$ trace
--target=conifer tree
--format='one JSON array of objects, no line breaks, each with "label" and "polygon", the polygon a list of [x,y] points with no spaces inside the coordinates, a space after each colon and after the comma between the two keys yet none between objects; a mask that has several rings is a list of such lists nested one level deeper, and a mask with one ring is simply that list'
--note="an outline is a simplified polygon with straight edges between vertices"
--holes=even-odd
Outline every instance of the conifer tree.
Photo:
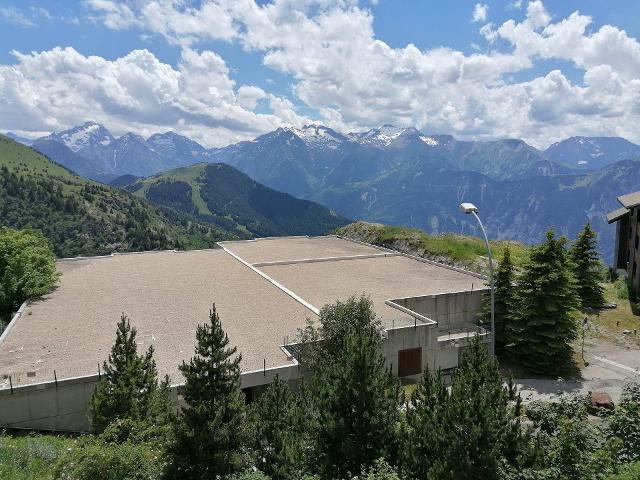
[{"label": "conifer tree", "polygon": [[103,363],[103,375],[91,398],[90,405],[90,413],[92,426],[95,433],[100,433],[112,422],[117,419],[123,419],[142,420],[148,417],[158,389],[156,365],[153,356],[153,347],[150,346],[146,354],[141,356],[137,355],[136,329],[131,327],[127,316],[123,313],[116,329],[116,339],[107,361]]},{"label": "conifer tree", "polygon": [[378,458],[388,458],[396,452],[396,429],[399,419],[399,385],[385,366],[380,334],[371,326],[376,324],[371,301],[363,296],[359,299],[354,298],[323,311],[321,321],[334,327],[330,331],[339,332],[328,341],[332,353],[316,366],[312,381],[312,387],[317,418],[317,428],[315,432],[316,464],[321,477],[326,479],[345,478],[350,474],[357,475],[361,473],[361,469],[371,467]]},{"label": "conifer tree", "polygon": [[182,392],[186,406],[181,409],[181,414],[177,420],[175,440],[170,448],[171,466],[170,478],[201,479],[213,479],[241,470],[244,462],[243,450],[245,429],[244,420],[244,402],[239,388],[241,355],[236,355],[237,347],[229,347],[228,335],[223,330],[219,316],[214,305],[209,316],[209,323],[197,326],[195,354],[188,363],[184,362],[179,367],[185,381]]},{"label": "conifer tree", "polygon": [[300,447],[304,442],[305,433],[298,401],[301,400],[291,390],[288,384],[277,377],[274,380],[256,402],[252,408],[255,440],[254,447],[258,457],[258,467],[273,480],[284,480],[301,476],[300,470],[303,459],[303,453]]},{"label": "conifer tree", "polygon": [[[515,293],[516,289],[514,285],[515,277],[515,268],[511,260],[510,248],[506,246],[503,255],[495,274],[495,344],[496,352],[500,353],[504,351],[506,346],[512,341],[510,330],[512,328],[516,310],[516,297]],[[490,294],[488,293],[483,297],[484,305],[482,313],[482,320],[484,324],[490,324],[491,313]]]},{"label": "conifer tree", "polygon": [[556,238],[554,233],[551,229],[546,235],[546,241],[531,250],[530,258],[518,283],[518,312],[513,331],[514,343],[512,351],[522,364],[532,371],[545,374],[554,374],[570,365],[572,352],[571,342],[577,338],[577,328],[571,312],[577,305],[577,298],[575,294],[575,282],[569,267],[569,260],[565,245],[567,240],[563,237]]},{"label": "conifer tree", "polygon": [[601,280],[599,255],[597,249],[597,235],[588,222],[578,236],[571,249],[570,254],[572,271],[576,280],[578,297],[583,308],[600,309],[605,304],[603,289],[600,283]]},{"label": "conifer tree", "polygon": [[452,375],[449,393],[439,371],[433,374],[427,370],[407,409],[405,428],[402,437],[403,466],[411,478],[438,479],[500,479],[500,466],[505,462],[515,462],[524,442],[518,429],[516,433],[515,409],[509,405],[508,392],[503,386],[496,359],[490,358],[484,345],[475,337],[463,353],[460,365]]}]

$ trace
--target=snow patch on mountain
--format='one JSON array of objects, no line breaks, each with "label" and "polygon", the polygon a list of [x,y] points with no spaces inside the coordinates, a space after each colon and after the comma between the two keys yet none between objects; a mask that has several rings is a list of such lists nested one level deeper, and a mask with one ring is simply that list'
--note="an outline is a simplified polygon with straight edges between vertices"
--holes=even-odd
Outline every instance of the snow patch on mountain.
[{"label": "snow patch on mountain", "polygon": [[419,137],[422,142],[429,146],[438,146],[439,144],[439,142],[435,139],[433,137],[429,137],[421,135]]}]

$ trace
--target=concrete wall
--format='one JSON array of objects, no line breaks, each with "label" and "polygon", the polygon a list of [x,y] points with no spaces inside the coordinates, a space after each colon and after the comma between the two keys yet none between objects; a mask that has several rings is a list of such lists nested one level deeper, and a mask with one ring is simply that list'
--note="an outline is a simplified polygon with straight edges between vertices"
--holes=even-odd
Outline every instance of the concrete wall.
[{"label": "concrete wall", "polygon": [[430,368],[434,368],[434,361],[435,325],[431,324],[426,324],[418,322],[416,326],[409,326],[386,330],[387,336],[383,343],[383,351],[387,368],[391,367],[393,374],[397,376],[398,372],[398,351],[413,348],[422,347],[422,371],[428,363]]},{"label": "concrete wall", "polygon": [[[17,386],[12,389],[0,389],[0,428],[10,428],[55,431],[86,432],[91,430],[88,414],[89,402],[98,381],[98,375],[87,376],[61,380],[57,382],[45,382],[36,384]],[[295,385],[300,377],[300,369],[296,364],[280,367],[242,373],[241,378],[241,389],[251,389],[254,396],[258,395],[265,384],[271,383],[276,376]],[[178,394],[179,385],[174,385],[171,394],[174,405],[178,405],[182,402]]]},{"label": "concrete wall", "polygon": [[52,382],[15,387],[12,394],[10,389],[0,390],[0,426],[10,428],[24,428],[38,430],[67,431],[90,431],[90,425],[87,417],[88,403],[98,381],[98,375],[61,380],[56,384]]},{"label": "concrete wall", "polygon": [[437,322],[439,332],[450,331],[477,324],[477,316],[481,309],[483,292],[488,289],[484,288],[477,290],[416,297],[411,297],[391,300],[394,302],[425,317],[429,318]]}]

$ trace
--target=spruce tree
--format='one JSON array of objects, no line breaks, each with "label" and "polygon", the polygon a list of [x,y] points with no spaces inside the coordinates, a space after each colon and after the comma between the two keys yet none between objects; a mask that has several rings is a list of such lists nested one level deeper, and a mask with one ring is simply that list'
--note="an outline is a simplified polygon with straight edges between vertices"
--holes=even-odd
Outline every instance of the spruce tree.
[{"label": "spruce tree", "polygon": [[410,478],[439,479],[499,479],[501,465],[515,461],[524,443],[516,420],[516,411],[509,403],[509,394],[503,386],[496,359],[489,356],[486,348],[476,336],[469,346],[464,349],[460,365],[452,375],[450,392],[446,387],[439,371],[433,374],[427,370],[407,409],[405,427],[402,437],[402,465]]},{"label": "spruce tree", "polygon": [[[516,297],[515,293],[516,289],[514,285],[515,277],[515,268],[511,260],[510,248],[506,246],[503,255],[495,274],[495,282],[494,286],[495,290],[495,347],[497,353],[502,353],[505,349],[506,345],[510,344],[512,340],[510,330],[512,328],[516,310]],[[484,303],[482,314],[482,322],[485,324],[490,324],[491,314],[490,291],[483,297]]]},{"label": "spruce tree", "polygon": [[304,443],[305,431],[299,406],[300,397],[292,392],[288,384],[277,377],[253,405],[252,411],[254,446],[258,459],[258,468],[274,480],[285,480],[291,478],[302,477],[300,473],[303,453],[300,448]]},{"label": "spruce tree", "polygon": [[326,324],[340,327],[331,331],[339,332],[328,341],[332,354],[316,365],[312,380],[312,388],[317,418],[317,428],[315,432],[315,446],[316,464],[321,477],[326,479],[345,478],[350,474],[357,475],[361,473],[361,469],[371,467],[377,459],[396,455],[396,429],[399,419],[399,385],[385,366],[380,334],[372,327],[375,322],[371,301],[363,297],[338,304],[337,308],[325,309],[322,321]]},{"label": "spruce tree", "polygon": [[117,419],[143,420],[148,417],[158,389],[156,365],[153,356],[153,347],[150,346],[146,354],[141,356],[137,355],[136,329],[131,327],[127,316],[123,313],[116,329],[116,339],[107,361],[103,362],[103,374],[91,398],[90,405],[90,414],[92,426],[95,433],[100,433],[112,422]]},{"label": "spruce tree", "polygon": [[601,279],[601,275],[600,271],[601,265],[597,248],[597,233],[591,228],[590,223],[586,223],[585,227],[580,233],[574,243],[570,253],[572,271],[576,280],[577,288],[577,292],[582,308],[599,309],[605,304],[603,288],[600,283]]},{"label": "spruce tree", "polygon": [[551,229],[546,235],[546,241],[531,250],[530,258],[518,283],[518,312],[513,330],[514,343],[512,351],[522,364],[531,371],[544,374],[554,374],[570,365],[572,353],[571,342],[577,338],[577,328],[571,312],[577,305],[577,298],[575,294],[575,281],[570,270],[568,254],[565,247],[567,240],[563,237],[556,238],[554,233]]},{"label": "spruce tree", "polygon": [[179,367],[185,381],[182,392],[185,404],[177,421],[175,439],[170,448],[171,465],[170,478],[201,479],[212,479],[241,470],[244,462],[243,450],[245,429],[244,420],[244,402],[240,388],[240,369],[241,355],[236,355],[237,347],[229,347],[228,337],[222,326],[214,304],[209,316],[209,323],[197,326],[195,354],[188,363],[184,362]]}]

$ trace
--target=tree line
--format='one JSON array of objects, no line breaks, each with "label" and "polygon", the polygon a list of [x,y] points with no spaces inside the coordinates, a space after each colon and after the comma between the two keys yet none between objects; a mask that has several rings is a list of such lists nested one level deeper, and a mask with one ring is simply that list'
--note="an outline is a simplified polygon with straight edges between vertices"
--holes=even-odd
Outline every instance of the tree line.
[{"label": "tree line", "polygon": [[[81,437],[56,465],[54,478],[77,479],[183,479],[272,480],[383,480],[444,479],[559,480],[606,479],[640,460],[640,384],[628,384],[620,404],[611,412],[594,412],[602,417],[597,424],[589,420],[587,399],[574,396],[556,404],[532,404],[525,408],[515,388],[502,380],[496,357],[491,357],[477,336],[464,350],[459,366],[448,379],[439,371],[427,370],[414,392],[407,393],[385,364],[379,325],[370,300],[363,296],[323,307],[317,325],[309,325],[300,336],[303,343],[305,379],[294,386],[278,378],[252,403],[247,404],[240,389],[240,354],[231,346],[214,305],[206,323],[197,327],[194,355],[179,366],[184,382],[172,394],[168,377],[159,382],[152,347],[142,354],[137,353],[136,331],[124,314],[117,326],[116,339],[90,404],[90,416],[95,435]],[[178,409],[170,398],[177,393],[180,398]]]},{"label": "tree line", "polygon": [[[575,310],[591,311],[601,309],[604,305],[602,265],[598,257],[596,234],[588,222],[570,247],[564,236],[557,237],[552,229],[547,232],[545,241],[531,248],[529,258],[521,272],[517,272],[510,258],[510,250],[506,248],[495,275],[495,344],[497,353],[512,358],[532,372],[547,374],[558,374],[572,364],[572,343],[578,338],[579,326],[576,321]],[[485,301],[483,317],[484,323],[488,322],[490,311],[489,301]]]}]

